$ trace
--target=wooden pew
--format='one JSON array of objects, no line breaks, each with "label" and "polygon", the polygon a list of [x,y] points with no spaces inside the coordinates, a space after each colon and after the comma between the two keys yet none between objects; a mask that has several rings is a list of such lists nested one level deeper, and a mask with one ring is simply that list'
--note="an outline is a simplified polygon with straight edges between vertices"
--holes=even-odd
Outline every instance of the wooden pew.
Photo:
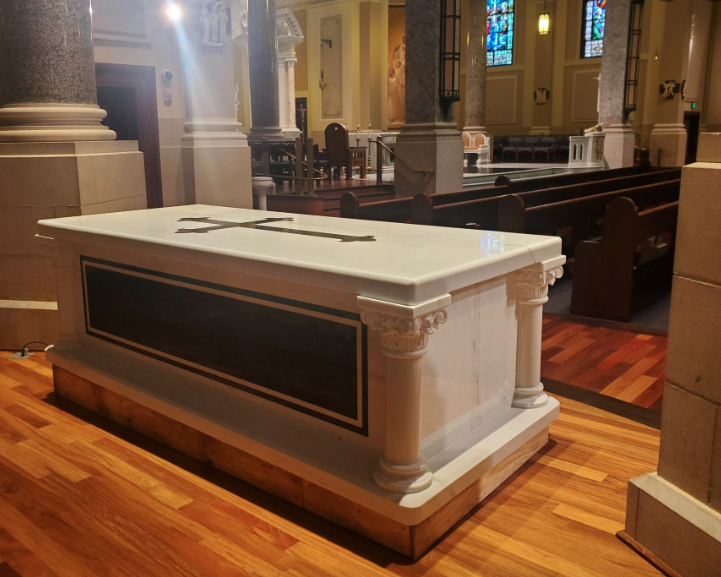
[{"label": "wooden pew", "polygon": [[590,182],[647,173],[654,171],[648,163],[640,166],[629,167],[614,169],[569,173],[532,179],[514,180],[511,176],[511,191],[514,193],[529,192],[528,191]]},{"label": "wooden pew", "polygon": [[[369,203],[363,203],[361,198],[354,192],[346,192],[341,199],[340,214],[341,218],[350,218],[394,222],[411,222],[413,196],[409,197]],[[495,186],[476,189],[466,189],[459,191],[429,195],[424,195],[431,199],[430,203],[442,204],[495,196],[505,193],[508,180],[505,176],[499,176],[495,182]]]},{"label": "wooden pew", "polygon": [[457,227],[465,227],[471,225],[475,228],[487,228],[491,230],[497,230],[522,232],[525,227],[525,208],[617,190],[623,190],[644,185],[670,181],[680,178],[680,169],[667,170],[623,177],[588,183],[571,185],[517,194],[507,198],[481,199],[455,203],[448,203],[440,207],[432,201],[433,197],[418,194],[414,199],[412,207],[411,222],[417,224]]},{"label": "wooden pew", "polygon": [[[525,207],[523,199],[518,195],[507,195],[499,200],[498,231],[563,236],[566,255],[572,253],[576,243],[600,234],[602,220],[610,202],[616,198],[630,197],[642,210],[654,204],[677,201],[680,189],[680,179],[658,183],[586,196],[533,207]],[[508,214],[513,214],[513,219],[504,218]],[[564,229],[571,229],[570,234],[564,234]],[[507,205],[517,205],[511,210]]]},{"label": "wooden pew", "polygon": [[[577,245],[573,270],[573,286],[570,313],[578,315],[627,322],[631,319],[635,271],[638,267],[640,274],[652,267],[670,279],[672,272],[673,246],[678,214],[678,201],[639,211],[635,202],[629,198],[621,197],[613,200],[608,208],[603,229],[603,238],[598,241],[583,241]],[[670,234],[670,242],[658,244],[651,249],[663,253],[662,257],[642,266],[638,260],[644,256],[638,250],[639,245],[651,238]]]}]

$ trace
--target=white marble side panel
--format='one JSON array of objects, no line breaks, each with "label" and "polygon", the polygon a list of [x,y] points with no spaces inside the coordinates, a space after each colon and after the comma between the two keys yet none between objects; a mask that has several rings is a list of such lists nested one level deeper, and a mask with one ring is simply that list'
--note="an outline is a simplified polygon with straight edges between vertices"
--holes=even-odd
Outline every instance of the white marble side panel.
[{"label": "white marble side panel", "polygon": [[426,458],[430,459],[510,408],[515,384],[516,331],[515,308],[515,286],[512,275],[506,275],[453,293],[446,323],[430,337],[428,352],[424,359],[422,437],[422,449]]}]

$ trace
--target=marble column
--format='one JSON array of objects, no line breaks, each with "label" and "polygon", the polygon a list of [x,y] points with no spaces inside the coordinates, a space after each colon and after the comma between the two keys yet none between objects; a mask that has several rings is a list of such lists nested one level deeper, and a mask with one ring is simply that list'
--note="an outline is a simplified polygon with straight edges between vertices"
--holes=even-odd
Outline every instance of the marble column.
[{"label": "marble column", "polygon": [[486,54],[486,24],[487,4],[486,0],[471,0],[468,4],[470,13],[469,22],[469,37],[466,54],[465,126],[462,130],[474,137],[479,134],[486,134],[485,120],[486,114],[486,79],[487,75]]},{"label": "marble column", "polygon": [[601,71],[599,107],[599,123],[603,125],[603,130],[606,135],[605,144],[605,158],[610,168],[633,166],[634,158],[635,135],[628,119],[628,115],[625,110],[625,102],[627,59],[629,50],[629,33],[632,0],[615,0],[607,5]]},{"label": "marble column", "polygon": [[552,260],[539,263],[516,272],[516,282],[518,291],[517,308],[517,316],[518,322],[517,341],[516,385],[512,406],[525,409],[530,409],[545,406],[548,400],[541,381],[541,354],[543,317],[542,316],[543,305],[548,301],[548,287],[563,275],[563,264],[566,258],[562,256]]},{"label": "marble column", "polygon": [[251,141],[263,141],[284,140],[280,125],[279,104],[276,0],[251,1],[249,3],[248,20],[249,58],[252,124],[250,135]]},{"label": "marble column", "polygon": [[[188,204],[196,203],[252,209],[251,158],[246,135],[241,132],[235,107],[236,86],[234,76],[232,35],[227,34],[228,8],[225,2],[217,0],[187,0],[185,7],[184,30],[177,33],[185,35],[185,41],[179,43],[185,83],[186,109],[185,133],[181,140],[185,197]],[[206,26],[206,21],[212,19],[218,26]]]},{"label": "marble column", "polygon": [[84,141],[114,140],[116,135],[100,123],[107,115],[97,104],[92,37],[92,25],[89,0],[50,0],[43,2],[19,2],[15,0],[0,0],[0,103],[0,141],[9,142],[33,141]]},{"label": "marble column", "polygon": [[649,145],[652,163],[665,167],[682,166],[685,162],[687,136],[684,123],[684,101],[680,89],[684,80],[688,79],[688,58],[693,12],[690,8],[691,2],[670,2],[664,3],[665,19],[659,77],[657,83],[675,82],[678,89],[671,98],[664,98],[660,91],[656,93],[657,102],[655,123],[650,135]]},{"label": "marble column", "polygon": [[55,342],[59,334],[56,284],[50,257],[36,237],[38,219],[137,209],[147,207],[143,156],[135,142],[115,140],[116,134],[101,123],[107,114],[97,105],[90,0],[52,0],[34,1],[0,0],[0,229],[6,233],[0,236],[0,347],[15,349],[30,341]]},{"label": "marble column", "polygon": [[290,10],[286,9],[277,12],[277,31],[279,86],[279,122],[284,138],[290,140],[294,140],[301,134],[296,125],[295,90],[295,66],[297,62],[296,47],[304,41],[304,36],[297,21]]},{"label": "marble column", "polygon": [[414,0],[406,4],[406,119],[395,146],[396,157],[394,167],[395,190],[398,195],[406,197],[421,193],[434,193],[461,190],[463,183],[463,141],[454,119],[454,105],[440,99],[440,11],[438,0]]},{"label": "marble column", "polygon": [[384,450],[373,473],[374,481],[383,489],[398,493],[414,493],[429,488],[434,476],[426,467],[426,462],[421,452],[421,407],[423,371],[422,358],[426,354],[430,336],[447,318],[446,308],[451,302],[451,295],[444,295],[416,305],[404,305],[358,296],[358,305],[362,310],[361,319],[370,329],[379,331],[381,352],[387,359],[387,370],[386,429]]}]

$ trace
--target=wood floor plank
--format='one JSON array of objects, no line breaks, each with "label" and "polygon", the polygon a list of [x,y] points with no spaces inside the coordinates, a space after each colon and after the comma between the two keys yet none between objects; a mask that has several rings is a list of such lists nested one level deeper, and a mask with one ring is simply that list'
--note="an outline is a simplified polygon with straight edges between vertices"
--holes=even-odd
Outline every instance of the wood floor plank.
[{"label": "wood floor plank", "polygon": [[[623,523],[627,479],[657,468],[659,432],[621,417],[561,398],[561,418],[551,426],[549,443],[415,564],[384,548],[151,441],[136,442],[137,435],[116,436],[117,425],[88,424],[79,412],[66,412],[54,403],[44,369],[28,388],[22,380],[32,363],[8,377],[3,370],[14,361],[0,356],[0,462],[0,562],[23,577],[145,576],[150,577],[260,576],[333,577],[341,575],[416,577],[607,577],[661,577],[657,571],[610,534]],[[595,344],[568,357],[566,370],[574,379],[589,370],[582,363]],[[610,330],[592,327],[582,330],[609,350],[614,343]],[[557,341],[566,344],[555,355],[573,345],[569,334]],[[564,322],[544,323],[561,335]],[[640,395],[648,400],[660,376]],[[608,370],[631,369],[620,360]],[[655,337],[637,342],[660,347]],[[644,358],[657,357],[657,349]]]}]

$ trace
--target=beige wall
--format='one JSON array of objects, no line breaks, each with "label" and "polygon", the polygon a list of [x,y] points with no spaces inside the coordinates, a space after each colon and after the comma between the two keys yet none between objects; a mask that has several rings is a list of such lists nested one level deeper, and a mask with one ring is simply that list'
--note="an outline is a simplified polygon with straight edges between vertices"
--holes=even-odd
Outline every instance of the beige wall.
[{"label": "beige wall", "polygon": [[[164,206],[170,206],[185,203],[180,148],[180,139],[184,130],[185,103],[183,85],[183,74],[175,35],[162,12],[162,0],[125,0],[121,3],[116,0],[93,0],[93,20],[95,55],[96,62],[148,66],[155,67],[162,182]],[[169,105],[163,101],[163,84],[161,75],[165,69],[173,71],[173,81],[167,85],[173,91],[173,101]]]}]

